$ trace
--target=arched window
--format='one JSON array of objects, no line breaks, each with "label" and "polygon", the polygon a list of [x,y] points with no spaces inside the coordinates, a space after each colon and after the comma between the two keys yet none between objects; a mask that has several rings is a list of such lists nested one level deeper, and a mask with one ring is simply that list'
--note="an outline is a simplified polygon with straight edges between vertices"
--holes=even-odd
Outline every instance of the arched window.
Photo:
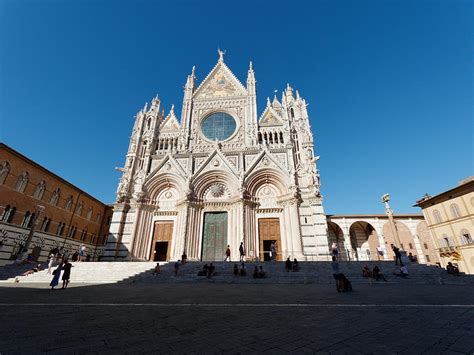
[{"label": "arched window", "polygon": [[41,200],[44,194],[44,192],[46,188],[46,184],[45,180],[42,180],[41,182],[37,184],[35,191],[33,195],[33,197],[34,197]]},{"label": "arched window", "polygon": [[87,213],[86,218],[89,220],[91,220],[93,212],[93,209],[94,208],[90,207]]},{"label": "arched window", "polygon": [[44,217],[42,223],[40,230],[46,232],[48,232],[51,221],[51,219],[50,218]]},{"label": "arched window", "polygon": [[77,207],[76,211],[76,215],[77,213],[80,217],[82,215],[83,207],[83,201],[81,201]]},{"label": "arched window", "polygon": [[468,230],[467,229],[463,229],[461,232],[461,236],[462,244],[466,245],[473,244],[474,242]]},{"label": "arched window", "polygon": [[86,228],[82,230],[80,237],[80,241],[84,241],[86,239],[87,233],[87,228]]},{"label": "arched window", "polygon": [[5,161],[0,164],[0,184],[4,184],[7,177],[10,171],[10,164],[6,161]]},{"label": "arched window", "polygon": [[0,219],[1,221],[9,223],[11,222],[16,211],[16,207],[12,207],[9,205],[7,205],[4,210]]},{"label": "arched window", "polygon": [[27,186],[29,178],[29,176],[28,172],[23,172],[18,178],[15,189],[19,192],[23,193],[25,190]]},{"label": "arched window", "polygon": [[29,211],[27,211],[24,216],[22,221],[21,226],[26,227],[28,224],[31,217],[31,215]]},{"label": "arched window", "polygon": [[64,230],[65,224],[64,222],[60,222],[58,225],[57,231],[56,234],[61,236],[62,235]]},{"label": "arched window", "polygon": [[280,133],[280,142],[283,143],[284,143],[283,133],[281,131]]},{"label": "arched window", "polygon": [[96,223],[100,223],[101,219],[101,214],[99,213],[97,213],[96,218]]},{"label": "arched window", "polygon": [[451,213],[453,218],[457,218],[461,217],[461,213],[458,205],[454,203],[453,202],[450,206]]},{"label": "arched window", "polygon": [[258,140],[259,144],[262,144],[263,143],[261,131],[260,133],[259,131],[258,136]]},{"label": "arched window", "polygon": [[435,221],[435,223],[441,223],[443,222],[440,212],[438,210],[434,210],[433,212],[433,216]]},{"label": "arched window", "polygon": [[50,204],[57,206],[60,196],[61,190],[60,192],[60,188],[57,188],[53,193],[50,200]]},{"label": "arched window", "polygon": [[290,110],[290,114],[291,118],[295,119],[293,118],[295,118],[294,110],[292,107]]},{"label": "arched window", "polygon": [[71,196],[66,200],[65,204],[64,209],[68,211],[70,211],[73,203],[73,197]]}]

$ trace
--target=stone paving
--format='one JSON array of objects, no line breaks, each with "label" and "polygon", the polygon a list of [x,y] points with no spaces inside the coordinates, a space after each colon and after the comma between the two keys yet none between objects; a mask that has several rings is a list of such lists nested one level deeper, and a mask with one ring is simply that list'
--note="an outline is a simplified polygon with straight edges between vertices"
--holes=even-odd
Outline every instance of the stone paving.
[{"label": "stone paving", "polygon": [[0,354],[33,353],[79,354],[154,353],[334,353],[416,354],[453,353],[473,354],[474,349],[474,326],[473,285],[417,285],[408,288],[391,284],[358,285],[353,293],[337,293],[334,285],[224,284],[120,284],[87,286],[51,291],[43,286],[19,285],[12,287],[0,287]]}]

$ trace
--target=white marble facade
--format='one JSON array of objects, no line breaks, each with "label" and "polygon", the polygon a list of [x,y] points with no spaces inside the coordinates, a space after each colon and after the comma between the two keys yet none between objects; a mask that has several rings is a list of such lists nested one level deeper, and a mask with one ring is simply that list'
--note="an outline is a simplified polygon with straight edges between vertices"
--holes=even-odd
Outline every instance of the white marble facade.
[{"label": "white marble facade", "polygon": [[320,180],[314,152],[314,143],[305,100],[288,85],[282,94],[281,99],[268,100],[262,114],[258,118],[256,100],[256,81],[251,62],[245,87],[224,62],[223,53],[219,52],[218,62],[201,83],[197,86],[194,68],[186,80],[181,116],[179,121],[173,107],[167,115],[160,108],[160,100],[156,97],[137,114],[124,167],[119,169],[123,173],[117,191],[117,198],[104,260],[153,260],[155,234],[155,223],[163,222],[172,223],[172,236],[168,243],[167,260],[177,260],[185,250],[189,260],[200,260],[203,256],[203,240],[206,212],[226,212],[225,220],[226,233],[221,244],[230,245],[233,259],[237,258],[240,242],[244,243],[247,258],[262,257],[262,232],[259,227],[259,219],[274,218],[280,230],[277,245],[280,260],[289,256],[304,260],[327,260],[328,250],[327,226],[320,193]]}]

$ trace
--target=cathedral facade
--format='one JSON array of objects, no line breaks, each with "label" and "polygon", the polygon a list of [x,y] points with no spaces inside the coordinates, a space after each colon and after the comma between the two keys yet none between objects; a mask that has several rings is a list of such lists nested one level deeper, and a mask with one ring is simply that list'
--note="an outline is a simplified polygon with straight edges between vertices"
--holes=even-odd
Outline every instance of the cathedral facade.
[{"label": "cathedral facade", "polygon": [[186,80],[181,116],[178,121],[173,105],[167,116],[161,108],[160,100],[156,97],[137,114],[124,167],[119,169],[123,173],[120,181],[108,240],[103,260],[151,260],[155,261],[176,260],[185,252],[189,260],[223,260],[228,244],[232,252],[232,260],[238,259],[239,247],[242,242],[247,260],[267,260],[270,256],[270,247],[273,242],[276,246],[278,260],[295,257],[301,260],[327,260],[328,252],[327,225],[320,192],[320,178],[305,100],[288,85],[280,98],[268,99],[262,114],[258,115],[256,99],[256,81],[251,62],[245,87],[225,64],[223,53],[219,52],[218,62],[204,80],[197,86],[194,68]]}]

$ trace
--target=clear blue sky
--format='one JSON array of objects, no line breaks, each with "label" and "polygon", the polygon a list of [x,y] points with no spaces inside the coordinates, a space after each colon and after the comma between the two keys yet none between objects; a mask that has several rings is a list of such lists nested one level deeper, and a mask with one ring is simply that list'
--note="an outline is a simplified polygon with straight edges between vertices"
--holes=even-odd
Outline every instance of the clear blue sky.
[{"label": "clear blue sky", "polygon": [[456,185],[459,180],[473,174],[473,2],[468,0],[364,1],[165,1],[41,1],[3,0],[0,4],[0,140],[105,202],[113,202],[119,175],[113,168],[123,165],[135,113],[157,93],[168,111],[173,102],[180,113],[183,86],[192,66],[196,65],[198,79],[203,79],[218,60],[217,48],[227,49],[226,63],[244,83],[249,60],[253,61],[256,74],[259,115],[274,89],[282,90],[288,81],[307,100],[321,172],[326,213],[383,213],[380,195],[390,191],[395,212],[420,212],[412,204],[426,192],[435,194]]}]

